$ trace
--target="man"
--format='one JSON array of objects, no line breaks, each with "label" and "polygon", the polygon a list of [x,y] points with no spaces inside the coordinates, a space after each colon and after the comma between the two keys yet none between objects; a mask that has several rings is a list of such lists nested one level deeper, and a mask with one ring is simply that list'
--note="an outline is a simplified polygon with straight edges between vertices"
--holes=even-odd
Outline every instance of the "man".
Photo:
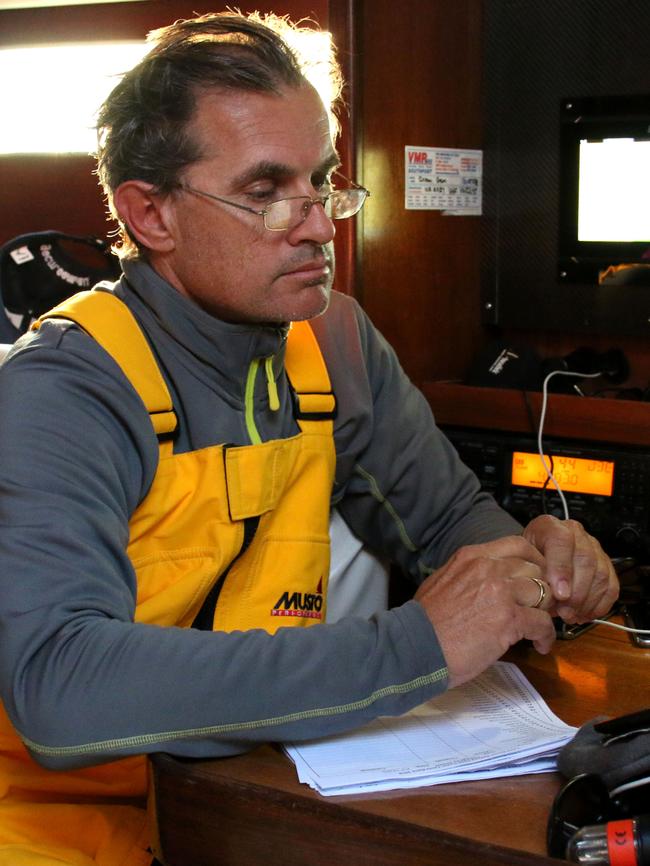
[{"label": "man", "polygon": [[[606,612],[617,592],[613,570],[597,544],[575,524],[539,518],[523,531],[483,493],[432,420],[427,405],[402,372],[392,351],[351,299],[332,292],[334,218],[346,218],[361,208],[366,194],[336,177],[338,162],[326,110],[283,41],[258,21],[226,13],[177,24],[156,34],[152,52],[115,89],[100,112],[99,174],[123,229],[123,279],[59,310],[13,350],[0,375],[1,508],[0,681],[4,703],[0,863],[140,864],[151,860],[141,804],[146,788],[143,754],[161,750],[195,758],[235,754],[260,742],[312,738],[353,728],[381,714],[398,714],[476,675],[522,637],[546,653],[555,639],[550,611],[574,622]],[[418,584],[415,600],[369,619],[351,616],[325,625],[331,505],[356,537],[378,555],[392,559]]]}]

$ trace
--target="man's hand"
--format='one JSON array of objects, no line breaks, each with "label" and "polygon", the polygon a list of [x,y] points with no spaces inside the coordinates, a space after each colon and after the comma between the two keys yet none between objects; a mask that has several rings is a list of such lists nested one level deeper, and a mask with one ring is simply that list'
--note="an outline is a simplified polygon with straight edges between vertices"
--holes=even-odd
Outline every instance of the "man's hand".
[{"label": "man's hand", "polygon": [[557,615],[569,623],[579,623],[603,616],[609,611],[619,592],[619,585],[613,565],[602,549],[598,541],[587,533],[579,522],[571,520],[561,521],[549,515],[542,515],[531,521],[525,529],[523,535],[544,557],[543,576],[550,586],[555,600]]},{"label": "man's hand", "polygon": [[423,607],[435,630],[447,663],[450,687],[456,686],[475,677],[500,657],[512,645],[524,638],[530,639],[540,653],[549,653],[555,639],[555,629],[548,610],[554,603],[553,594],[544,579],[545,557],[525,538],[512,536],[484,544],[459,549],[444,566],[429,576],[416,593],[415,598]]}]

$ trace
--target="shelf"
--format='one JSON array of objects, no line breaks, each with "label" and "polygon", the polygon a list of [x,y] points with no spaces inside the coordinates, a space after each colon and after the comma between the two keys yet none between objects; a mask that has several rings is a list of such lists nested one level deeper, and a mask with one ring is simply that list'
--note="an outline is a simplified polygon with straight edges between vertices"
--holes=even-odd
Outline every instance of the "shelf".
[{"label": "shelf", "polygon": [[[430,404],[439,425],[469,427],[531,434],[536,431],[541,412],[542,396],[540,392],[525,392],[519,390],[469,386],[445,382],[426,382],[420,388]],[[650,403],[645,402],[554,394],[549,394],[543,435],[583,440],[596,441],[650,447]]]}]

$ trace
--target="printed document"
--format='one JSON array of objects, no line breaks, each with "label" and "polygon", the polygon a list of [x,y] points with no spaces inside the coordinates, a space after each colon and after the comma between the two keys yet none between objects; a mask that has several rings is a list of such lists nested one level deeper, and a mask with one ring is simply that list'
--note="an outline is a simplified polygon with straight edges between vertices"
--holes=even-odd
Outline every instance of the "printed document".
[{"label": "printed document", "polygon": [[383,717],[351,733],[300,743],[285,744],[285,750],[295,763],[299,779],[324,795],[346,794],[418,787],[460,781],[554,771],[558,750],[575,735],[577,729],[565,724],[553,714],[537,692],[514,664],[498,662],[477,678],[430,701],[399,717]]}]

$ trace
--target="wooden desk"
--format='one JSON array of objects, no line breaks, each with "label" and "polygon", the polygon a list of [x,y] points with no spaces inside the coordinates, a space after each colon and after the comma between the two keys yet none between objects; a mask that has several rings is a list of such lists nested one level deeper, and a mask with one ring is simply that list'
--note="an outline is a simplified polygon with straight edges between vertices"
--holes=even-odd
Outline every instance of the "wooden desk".
[{"label": "wooden desk", "polygon": [[[494,864],[541,866],[560,863],[545,854],[545,830],[549,808],[562,780],[558,773],[461,783],[383,794],[324,798],[298,782],[293,764],[278,751],[267,745],[237,758],[195,762],[180,761],[164,754],[152,759],[153,806],[158,832],[157,855],[167,866],[397,866],[490,866]],[[650,650],[633,647],[624,632],[599,626],[570,641],[559,641],[551,656],[542,657],[525,645],[516,646],[506,657],[519,666],[561,719],[576,726],[598,715],[616,715],[647,707],[650,676]]]}]

